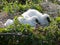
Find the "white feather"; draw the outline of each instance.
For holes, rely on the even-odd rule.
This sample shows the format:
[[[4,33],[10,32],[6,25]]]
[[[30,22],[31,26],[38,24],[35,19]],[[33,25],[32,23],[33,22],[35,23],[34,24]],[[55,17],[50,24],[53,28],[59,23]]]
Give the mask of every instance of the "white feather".
[[[47,14],[43,14],[38,11],[34,9],[30,9],[28,10],[21,15],[24,17],[19,17],[17,18],[20,23],[24,24],[28,24],[35,27],[36,25],[36,18],[40,23],[40,24],[44,26],[49,24],[49,23],[46,18],[50,16]],[[8,26],[14,23],[14,21],[10,19],[8,19],[4,25],[7,26]]]
[[[4,26],[8,26],[12,24],[13,24],[13,20],[9,19],[4,23]]]
[[[27,18],[27,19],[22,17],[18,17],[18,21],[23,24],[28,24],[32,26],[36,26],[36,21],[34,20],[38,17],[34,16],[33,17]]]
[[[48,25],[48,21],[47,21],[46,17],[50,17],[49,16],[48,14],[43,14],[38,11],[34,9],[30,9],[28,10],[22,14],[23,17],[27,19],[28,18],[35,16],[37,16],[37,18],[39,21],[41,25]]]
[[[28,10],[21,15],[25,18],[28,18],[34,16],[41,16],[43,14],[38,11],[34,9],[30,9]]]

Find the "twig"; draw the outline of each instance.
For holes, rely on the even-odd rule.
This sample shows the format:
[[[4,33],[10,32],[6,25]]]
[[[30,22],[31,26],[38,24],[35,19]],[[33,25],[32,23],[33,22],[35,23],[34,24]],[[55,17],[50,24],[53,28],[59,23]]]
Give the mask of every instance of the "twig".
[[[0,36],[5,36],[10,35],[21,36],[23,34],[19,33],[0,33]]]

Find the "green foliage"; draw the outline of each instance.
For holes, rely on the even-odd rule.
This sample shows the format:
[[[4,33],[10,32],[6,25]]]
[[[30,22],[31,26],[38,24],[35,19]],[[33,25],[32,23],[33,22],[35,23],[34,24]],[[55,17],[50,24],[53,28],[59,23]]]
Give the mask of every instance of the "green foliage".
[[[29,26],[31,25],[25,24],[27,25],[22,24],[21,25],[17,19],[17,17],[15,17],[14,20],[14,24],[7,27],[1,30],[3,31],[0,32],[7,33],[13,33],[18,34],[16,35],[10,35],[1,37],[0,35],[0,41],[1,45],[4,44],[10,45],[8,44],[14,45],[12,44],[19,45],[57,45],[60,40],[60,29],[59,29],[57,24],[55,20],[52,19],[51,24],[48,26],[44,27],[40,26],[40,27],[36,29],[36,28]],[[21,35],[18,36],[19,33]],[[5,38],[6,38],[6,39],[5,40]],[[7,43],[7,41],[8,41],[8,42]]]
[[[17,12],[19,8],[17,2],[13,2],[15,3],[7,3],[5,6],[4,4],[3,11],[10,13],[14,13]]]
[[[23,13],[25,11],[32,8],[35,9],[40,10],[38,11],[42,12],[42,7],[37,3],[36,5],[33,0],[32,1],[31,0],[29,4],[26,0],[27,3],[23,5],[23,4],[17,2],[19,1],[9,2],[8,2],[5,0],[4,1],[2,0],[0,6],[1,10],[2,10],[8,13],[13,14],[19,12]],[[40,2],[42,0],[37,0],[35,1]],[[12,0],[10,0],[10,1],[11,1]]]
[[[59,24],[60,22],[60,17],[57,17],[56,20]]]
[[[37,4],[43,1],[44,0],[30,0],[30,2],[33,2],[31,3]]]
[[[51,22],[49,26],[43,27],[41,26],[38,28],[31,27],[31,26],[27,24],[25,25],[26,24],[21,24],[17,19],[17,17],[15,17],[14,20],[14,24],[11,25],[5,28],[0,28],[0,33],[4,33],[2,34],[9,33],[10,33],[13,35],[0,35],[0,45],[58,45],[59,42],[60,44],[59,40],[60,42],[60,27],[59,29],[58,25],[60,21],[60,17],[58,17],[54,20],[55,19],[51,18]],[[35,0],[37,1],[33,0],[29,2],[27,1],[26,0],[26,4],[22,5],[23,4],[16,2],[18,1],[14,1],[14,2],[13,4],[13,0],[10,0],[9,4],[6,0],[2,0],[2,4],[0,4],[0,8],[4,9],[2,10],[4,11],[11,14],[12,13],[13,14],[19,12],[21,12],[22,13],[31,8],[33,9],[37,9],[38,11],[43,12],[43,10],[41,6],[38,4],[43,1],[41,0]],[[16,33],[15,34],[14,36],[12,33]]]

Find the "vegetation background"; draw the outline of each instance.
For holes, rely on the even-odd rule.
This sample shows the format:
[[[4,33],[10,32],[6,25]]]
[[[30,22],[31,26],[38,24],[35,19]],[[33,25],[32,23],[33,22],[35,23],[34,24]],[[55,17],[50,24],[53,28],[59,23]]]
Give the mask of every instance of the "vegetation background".
[[[40,4],[41,3],[46,2],[46,0],[0,0],[0,21],[2,21],[4,23],[8,18],[13,19],[14,17],[14,24],[7,27],[4,27],[4,26],[0,28],[0,45],[60,45],[60,17],[59,16],[55,18],[51,17],[51,22],[49,26],[43,27],[41,26],[37,28],[31,27],[31,26],[27,24],[28,25],[20,24],[17,19],[18,16],[21,16],[22,13],[31,8],[34,9],[35,9],[43,13],[44,13],[44,10]],[[50,1],[55,4],[58,4],[59,6],[59,2],[56,0],[47,0]]]

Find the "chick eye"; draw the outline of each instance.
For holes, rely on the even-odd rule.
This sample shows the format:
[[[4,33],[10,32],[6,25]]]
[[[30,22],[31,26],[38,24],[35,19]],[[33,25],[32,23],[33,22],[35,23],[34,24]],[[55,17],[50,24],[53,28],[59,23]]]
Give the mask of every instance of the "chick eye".
[[[50,22],[51,22],[49,17],[47,17],[47,21]]]
[[[35,22],[39,24],[41,23],[37,20],[39,19],[34,20],[37,21]]]

